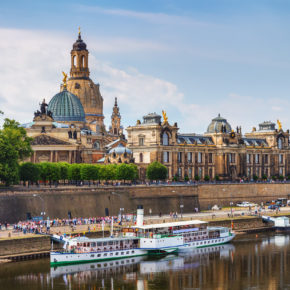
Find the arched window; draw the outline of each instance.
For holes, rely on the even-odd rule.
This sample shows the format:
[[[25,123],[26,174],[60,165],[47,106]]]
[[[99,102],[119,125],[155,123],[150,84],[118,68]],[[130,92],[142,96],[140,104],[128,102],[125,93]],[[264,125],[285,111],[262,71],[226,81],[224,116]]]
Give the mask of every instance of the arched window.
[[[100,149],[100,145],[99,141],[95,141],[93,145],[94,149]]]
[[[283,142],[282,138],[278,138],[278,149],[283,149]]]
[[[142,163],[143,161],[143,153],[140,153],[139,156],[139,162]]]
[[[75,54],[72,58],[72,66],[75,67],[76,63],[75,64],[76,60],[75,62],[76,57]]]
[[[85,67],[85,56],[82,56],[81,59],[81,67]]]
[[[163,142],[161,143],[166,146],[169,145],[169,138],[167,133],[165,132],[164,131],[162,138]]]

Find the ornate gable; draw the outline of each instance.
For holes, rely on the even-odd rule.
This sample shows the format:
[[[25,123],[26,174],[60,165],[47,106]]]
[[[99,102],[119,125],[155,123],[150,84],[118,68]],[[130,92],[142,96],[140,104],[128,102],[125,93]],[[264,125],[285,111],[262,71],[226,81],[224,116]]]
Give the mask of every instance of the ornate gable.
[[[71,145],[71,143],[67,142],[64,141],[53,137],[51,137],[47,135],[39,135],[35,137],[32,142],[31,145]]]

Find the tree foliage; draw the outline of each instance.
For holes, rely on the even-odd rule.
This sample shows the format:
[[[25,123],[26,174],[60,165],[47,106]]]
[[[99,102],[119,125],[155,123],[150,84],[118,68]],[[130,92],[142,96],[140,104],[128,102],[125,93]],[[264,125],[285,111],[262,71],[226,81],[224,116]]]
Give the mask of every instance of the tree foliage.
[[[14,120],[6,119],[4,121],[3,129],[0,130],[0,178],[7,186],[11,184],[16,183],[19,179],[19,161],[31,155],[32,151],[30,144],[32,139],[26,136],[26,132],[24,128],[19,127],[19,123]]]
[[[138,176],[138,170],[136,166],[137,165],[129,164],[121,164],[117,166],[116,171],[116,179],[119,180],[135,180]]]
[[[72,181],[80,181],[81,179],[81,166],[83,165],[79,164],[72,164],[69,166],[68,173],[68,179]]]
[[[40,173],[39,166],[36,164],[30,162],[26,162],[21,164],[19,170],[20,180],[24,181],[28,181],[32,183],[34,182],[38,182],[40,178]]]
[[[167,177],[168,171],[167,167],[160,163],[156,161],[152,163],[148,166],[146,173],[147,178],[150,180],[165,180]]]

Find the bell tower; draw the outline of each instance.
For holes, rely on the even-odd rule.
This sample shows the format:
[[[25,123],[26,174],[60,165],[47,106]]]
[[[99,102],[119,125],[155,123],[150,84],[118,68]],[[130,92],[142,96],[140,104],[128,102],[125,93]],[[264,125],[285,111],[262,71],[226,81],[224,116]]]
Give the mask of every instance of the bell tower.
[[[113,109],[112,115],[111,116],[111,120],[110,133],[117,136],[121,135],[123,133],[123,129],[121,125],[121,117],[119,109],[117,102],[117,98],[115,98],[115,103]]]
[[[71,52],[71,62],[70,77],[67,82],[67,90],[77,96],[81,102],[83,106],[85,113],[85,118],[88,126],[94,131],[98,132],[104,129],[103,118],[104,120],[103,109],[103,98],[100,92],[100,86],[98,83],[94,83],[90,78],[90,74],[88,60],[89,51],[87,49],[87,45],[82,39],[80,30],[79,30],[77,39],[74,43]],[[61,89],[63,90],[63,86]]]
[[[79,28],[78,38],[74,44],[73,43],[73,48],[71,51],[71,67],[70,74],[71,78],[89,78],[89,74],[90,74],[88,66],[88,51],[85,44],[82,39],[80,30]]]

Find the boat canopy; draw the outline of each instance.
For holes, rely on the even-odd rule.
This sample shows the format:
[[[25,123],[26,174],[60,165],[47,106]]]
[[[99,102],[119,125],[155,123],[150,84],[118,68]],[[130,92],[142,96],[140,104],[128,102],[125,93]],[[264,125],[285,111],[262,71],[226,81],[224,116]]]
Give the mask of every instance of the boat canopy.
[[[199,220],[193,220],[189,221],[185,221],[175,222],[168,223],[154,224],[139,226],[133,226],[133,228],[136,228],[145,230],[149,229],[164,228],[175,227],[184,226],[193,225],[206,224],[207,222]]]

